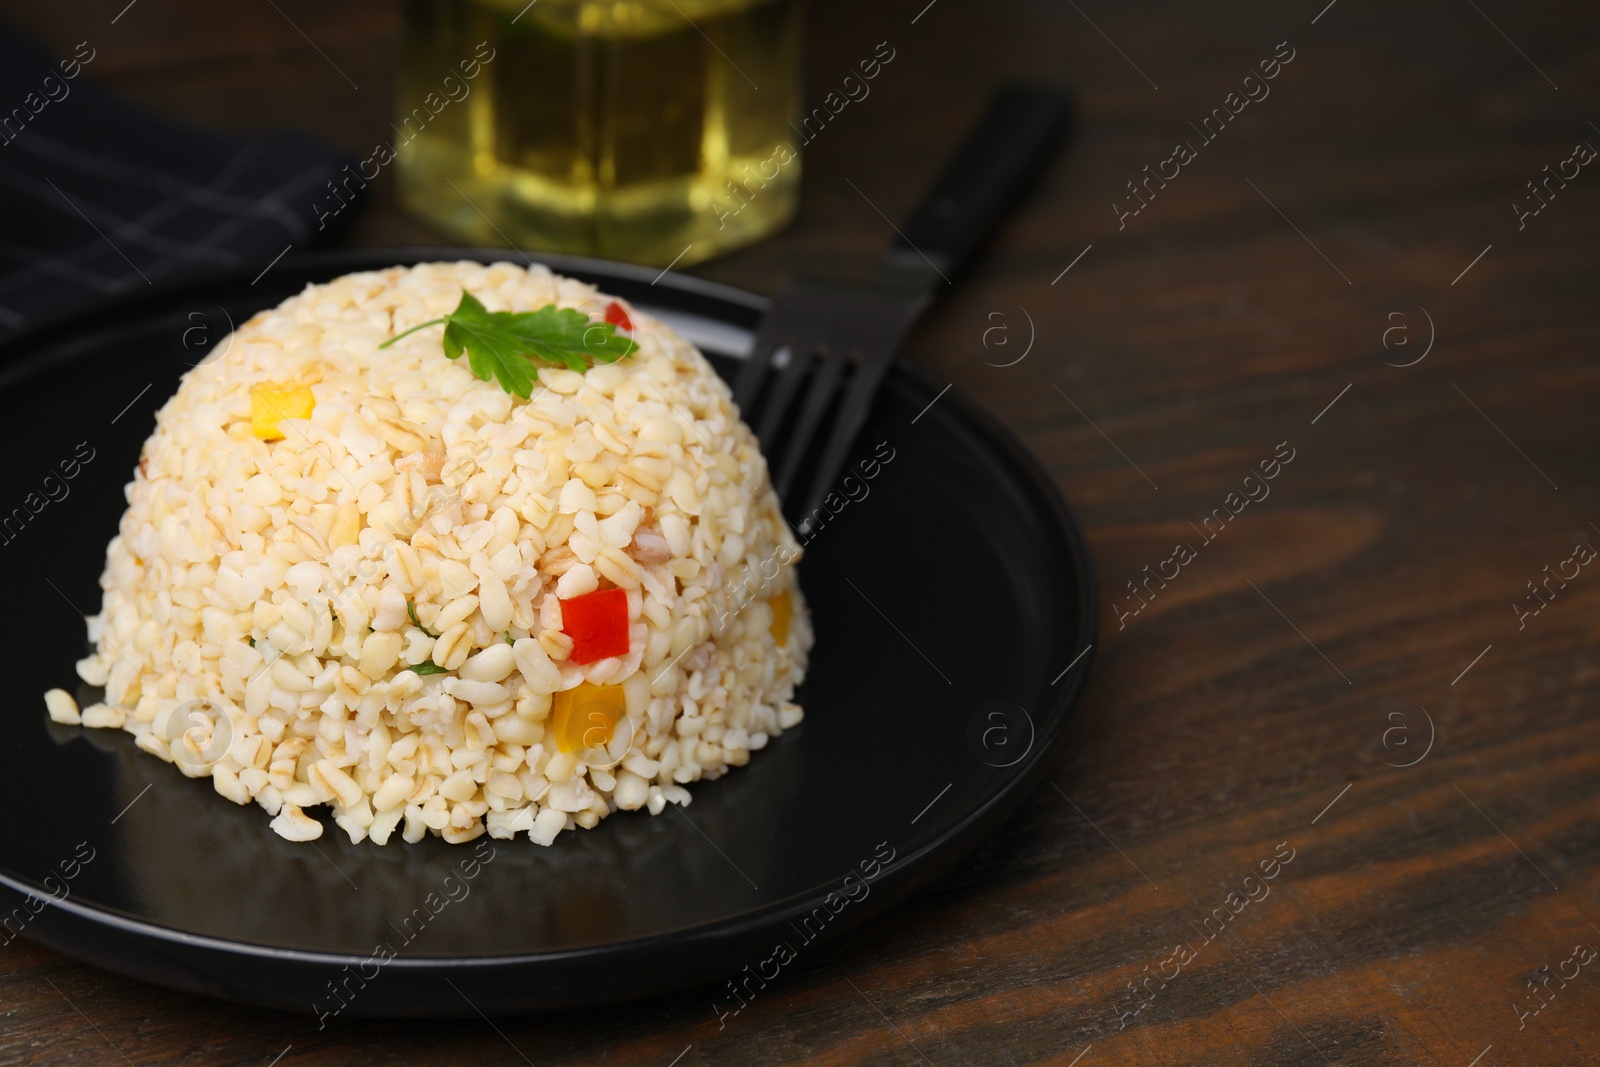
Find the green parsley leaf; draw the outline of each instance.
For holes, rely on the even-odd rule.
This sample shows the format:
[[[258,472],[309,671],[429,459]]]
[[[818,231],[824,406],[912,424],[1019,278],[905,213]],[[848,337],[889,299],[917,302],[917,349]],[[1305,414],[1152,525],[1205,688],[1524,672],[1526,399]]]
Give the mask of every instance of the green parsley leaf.
[[[429,659],[408,668],[419,676],[423,676],[449,673],[447,669],[440,666]]]
[[[427,630],[420,622],[416,613],[414,601],[408,599],[406,602],[407,610],[409,616],[414,625],[428,637],[437,639],[438,635]]]
[[[580,310],[549,305],[533,312],[489,312],[479,300],[464,290],[457,308],[448,315],[419,325],[379,345],[384,349],[419,329],[443,323],[445,327],[442,343],[445,354],[453,360],[466,353],[474,375],[483,381],[496,380],[506,392],[528,400],[539,368],[530,361],[535,359],[581,372],[596,363],[611,363],[633,354],[639,345],[617,332],[613,323],[594,322]]]

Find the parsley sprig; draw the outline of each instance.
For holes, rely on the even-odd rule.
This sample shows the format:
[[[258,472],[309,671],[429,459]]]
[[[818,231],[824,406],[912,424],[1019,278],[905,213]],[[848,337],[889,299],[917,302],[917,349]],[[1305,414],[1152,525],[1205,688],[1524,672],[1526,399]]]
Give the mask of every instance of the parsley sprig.
[[[479,300],[464,290],[457,308],[448,315],[422,323],[378,345],[385,349],[413,332],[444,323],[443,346],[446,356],[456,360],[465,350],[474,375],[485,382],[495,378],[506,392],[528,400],[539,369],[534,360],[582,372],[595,363],[611,363],[631,355],[639,346],[629,338],[618,334],[613,323],[593,321],[581,311],[549,305],[532,312],[489,312]]]
[[[422,633],[431,638],[437,639],[439,635],[430,631],[422,625],[417,615],[414,601],[409,599],[406,602],[407,612],[412,622]]]

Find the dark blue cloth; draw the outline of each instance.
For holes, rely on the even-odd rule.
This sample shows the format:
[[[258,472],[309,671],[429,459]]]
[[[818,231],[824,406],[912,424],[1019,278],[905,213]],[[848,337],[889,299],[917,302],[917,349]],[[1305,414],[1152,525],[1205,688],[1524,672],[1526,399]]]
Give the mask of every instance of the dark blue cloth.
[[[162,276],[266,263],[289,248],[304,250],[331,230],[318,230],[312,205],[351,156],[331,144],[306,134],[278,131],[246,134],[208,130],[171,120],[121,98],[92,81],[97,58],[114,44],[87,42],[60,56],[49,55],[0,21],[0,332],[102,295],[148,284]]]

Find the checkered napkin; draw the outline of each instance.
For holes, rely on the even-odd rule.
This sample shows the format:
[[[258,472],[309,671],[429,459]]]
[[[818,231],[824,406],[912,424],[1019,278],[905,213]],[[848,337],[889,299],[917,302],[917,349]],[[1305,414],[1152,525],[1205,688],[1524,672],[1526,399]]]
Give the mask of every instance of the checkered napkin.
[[[50,56],[0,21],[0,333],[102,295],[142,287],[163,276],[259,264],[263,267],[290,247],[302,250],[331,231],[317,229],[312,203],[351,157],[318,138],[291,132],[241,134],[210,131],[169,120],[122,99],[91,82],[96,51],[92,43],[81,44],[74,55]]]

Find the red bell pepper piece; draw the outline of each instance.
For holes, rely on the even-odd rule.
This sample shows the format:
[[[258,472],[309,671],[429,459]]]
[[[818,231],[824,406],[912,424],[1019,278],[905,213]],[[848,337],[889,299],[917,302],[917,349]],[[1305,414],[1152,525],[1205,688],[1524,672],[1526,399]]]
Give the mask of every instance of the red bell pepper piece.
[[[604,321],[620,329],[631,333],[633,329],[630,317],[619,302],[611,301],[605,310]]]
[[[594,591],[574,598],[560,600],[563,630],[574,642],[568,661],[580,665],[615,656],[625,656],[629,650],[629,630],[626,592],[619,587]]]

